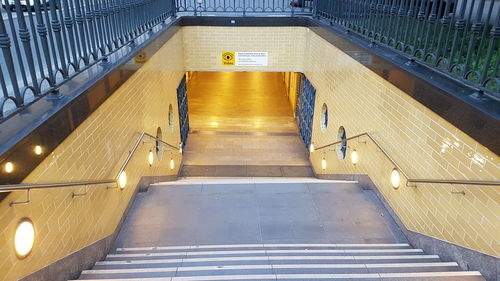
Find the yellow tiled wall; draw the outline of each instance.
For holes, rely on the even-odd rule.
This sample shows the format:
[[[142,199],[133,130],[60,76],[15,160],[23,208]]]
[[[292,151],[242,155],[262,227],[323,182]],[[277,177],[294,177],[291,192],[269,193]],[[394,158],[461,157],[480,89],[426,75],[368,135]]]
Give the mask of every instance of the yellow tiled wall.
[[[303,57],[308,29],[301,27],[227,27],[205,26],[190,26],[182,28],[184,44],[184,53],[186,68],[192,71],[258,71],[275,72],[302,71],[304,62]],[[231,52],[268,52],[268,67],[243,67],[222,65],[222,58],[221,53],[226,51]]]
[[[182,78],[184,71],[184,63],[182,45],[182,33],[178,32],[152,57],[44,160],[25,180],[25,182],[45,182],[111,178],[115,176],[133,145],[142,131],[155,135],[158,127],[161,127],[164,141],[177,145],[180,141],[178,122],[176,89]],[[125,190],[113,189],[106,190],[106,186],[88,186],[88,196],[72,198],[72,192],[83,192],[85,188],[53,189],[31,192],[31,204],[9,207],[10,200],[24,200],[25,193],[21,192],[11,193],[0,205],[0,280],[16,280],[31,273],[113,233],[117,226],[141,176],[176,174],[182,157],[175,150],[171,155],[177,165],[174,170],[170,170],[169,164],[171,156],[169,152],[164,153],[163,160],[159,162],[155,155],[155,164],[151,168],[147,163],[149,149],[155,146],[150,142],[141,145],[127,168],[128,182]],[[24,217],[30,217],[35,224],[37,235],[36,245],[32,253],[25,259],[19,261],[13,250],[13,237],[17,222]],[[174,110],[175,129],[171,131],[168,124],[168,110],[171,103]]]
[[[317,90],[312,140],[318,147],[338,140],[338,128],[344,126],[348,137],[369,131],[377,140],[412,178],[449,179],[500,179],[500,160],[498,156],[382,78],[315,34],[310,32],[305,57],[305,74]],[[404,182],[397,191],[390,186],[389,176],[393,166],[374,145],[366,138],[349,142],[347,158],[341,161],[333,149],[313,152],[311,160],[317,173],[333,174],[368,174],[391,206],[408,229],[422,233],[494,256],[500,256],[500,195],[497,187],[432,184],[418,184],[416,188],[406,187]],[[323,133],[320,127],[320,111],[325,102],[328,107],[328,129]],[[349,157],[353,149],[357,150],[360,159],[357,165],[352,165]],[[324,156],[327,161],[327,169],[322,171],[321,160]],[[451,191],[465,191],[466,195],[452,194]]]

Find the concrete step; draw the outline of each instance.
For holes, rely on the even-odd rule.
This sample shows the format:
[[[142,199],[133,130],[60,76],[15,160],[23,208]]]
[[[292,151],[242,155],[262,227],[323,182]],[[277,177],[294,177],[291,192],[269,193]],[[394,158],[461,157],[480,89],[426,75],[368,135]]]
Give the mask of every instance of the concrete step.
[[[103,269],[86,270],[82,272],[82,276],[94,278],[103,276],[118,275],[122,278],[133,277],[150,277],[153,275],[157,277],[172,277],[174,273],[177,276],[192,276],[193,274],[226,275],[243,274],[273,274],[325,274],[354,273],[358,274],[362,273],[411,272],[441,272],[454,271],[458,270],[458,264],[454,262],[440,262],[436,263],[405,263],[383,264],[276,264],[220,266],[191,266],[173,267],[151,268]]]
[[[441,272],[415,272],[393,273],[351,273],[325,274],[278,274],[274,273],[260,274],[207,275],[185,276],[171,276],[157,277],[151,276],[135,277],[131,278],[127,277],[107,276],[79,279],[82,280],[99,280],[103,281],[107,280],[136,281],[142,280],[151,281],[191,281],[214,280],[222,281],[223,280],[313,280],[339,280],[390,281],[396,280],[401,281],[406,280],[419,281],[430,280],[439,281],[451,280],[462,281],[478,281],[483,280],[480,273],[476,271],[445,271]]]
[[[445,277],[451,280],[483,280],[479,273],[460,271],[457,262],[441,262],[437,255],[425,255],[421,249],[413,249],[408,243],[346,244],[242,244],[175,246],[141,247],[119,247],[103,261],[97,262],[93,269],[83,271],[80,280],[186,280],[314,280],[318,279],[339,280],[404,280],[428,280],[443,281]]]
[[[312,254],[321,255],[343,256],[348,255],[401,255],[399,254],[409,255],[415,254],[419,255],[424,253],[421,249],[335,249],[337,250],[329,249],[308,249],[304,250],[246,250],[234,251],[230,250],[226,251],[198,251],[188,252],[184,251],[178,252],[159,252],[137,253],[122,253],[110,254],[107,256],[107,260],[140,259],[156,258],[171,257],[175,258],[192,257],[212,257],[216,256],[223,257],[243,257],[251,255],[270,256],[268,257],[276,256],[299,255],[308,256]]]
[[[180,175],[182,177],[315,177],[314,172],[310,166],[287,166],[265,165],[184,165],[181,170]]]
[[[300,249],[304,250],[315,249],[347,249],[351,248],[356,249],[371,249],[375,248],[379,249],[383,248],[394,249],[406,249],[412,247],[406,243],[375,243],[373,244],[240,244],[218,245],[205,245],[183,246],[169,246],[147,247],[120,247],[116,249],[116,253],[133,252],[144,252],[167,251],[192,251],[192,252],[208,250],[224,250],[228,249],[237,250],[247,250],[264,249],[268,250],[291,249]]]
[[[421,263],[440,262],[439,256],[435,255],[413,255],[359,256],[331,256],[309,255],[307,256],[278,256],[274,257],[264,256],[257,256],[237,257],[181,258],[165,259],[161,258],[157,259],[136,259],[114,260],[108,260],[97,262],[94,267],[96,269],[134,268],[142,268],[171,267],[184,265],[195,266],[210,266],[215,265],[220,266],[243,265],[276,264],[377,264],[400,263]]]

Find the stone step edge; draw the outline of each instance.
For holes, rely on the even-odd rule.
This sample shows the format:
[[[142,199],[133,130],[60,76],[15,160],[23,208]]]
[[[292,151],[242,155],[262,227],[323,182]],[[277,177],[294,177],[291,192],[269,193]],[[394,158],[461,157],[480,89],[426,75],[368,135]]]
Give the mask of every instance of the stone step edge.
[[[389,268],[416,268],[439,267],[458,267],[457,262],[432,262],[430,263],[397,263],[375,264],[278,264],[256,265],[236,265],[222,266],[218,265],[212,266],[183,266],[173,267],[151,268],[118,269],[102,269],[84,270],[81,275],[100,274],[120,274],[143,273],[157,273],[168,272],[191,271],[195,271],[246,270],[282,269],[366,269]]]
[[[429,272],[407,273],[376,273],[354,274],[274,274],[252,275],[226,275],[204,276],[174,277],[146,278],[143,277],[139,278],[135,278],[119,279],[121,281],[137,281],[141,280],[148,281],[188,281],[215,280],[219,281],[226,280],[270,280],[293,279],[366,279],[370,278],[374,279],[387,278],[405,278],[405,280],[411,278],[434,277],[450,277],[481,276],[480,272],[476,271],[452,271],[450,272]],[[117,279],[84,279],[88,281],[116,281]]]
[[[367,243],[363,244],[238,244],[216,245],[199,245],[171,246],[162,246],[140,247],[120,247],[115,250],[119,251],[151,251],[174,250],[186,250],[209,249],[216,249],[239,248],[344,248],[379,247],[411,247],[408,243]]]
[[[190,263],[213,262],[225,262],[258,261],[277,261],[292,260],[296,261],[315,260],[327,260],[331,261],[336,260],[364,261],[373,260],[414,260],[439,259],[439,255],[404,255],[382,256],[316,256],[251,256],[241,257],[195,258],[156,259],[137,260],[108,260],[96,262],[96,265],[110,265],[153,264],[180,263]]]

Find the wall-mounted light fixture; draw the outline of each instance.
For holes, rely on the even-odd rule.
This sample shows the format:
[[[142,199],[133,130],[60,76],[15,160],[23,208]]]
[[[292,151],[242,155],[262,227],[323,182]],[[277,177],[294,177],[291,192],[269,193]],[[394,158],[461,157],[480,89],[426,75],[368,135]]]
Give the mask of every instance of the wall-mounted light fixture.
[[[179,153],[181,153],[182,155],[183,151],[183,144],[181,141],[179,144]]]
[[[327,167],[327,162],[325,158],[322,158],[321,165],[321,166],[324,171]]]
[[[4,171],[7,173],[12,173],[14,170],[14,166],[12,162],[6,162],[4,166]]]
[[[14,246],[15,252],[18,258],[22,259],[28,256],[32,250],[35,242],[35,229],[32,221],[28,218],[23,218],[18,224],[15,232],[14,241]]]
[[[119,176],[118,181],[118,186],[121,188],[119,189],[124,189],[126,185],[127,181],[127,176],[125,171],[122,171]]]
[[[398,189],[400,185],[400,175],[399,171],[395,168],[394,168],[391,173],[391,184],[393,188]]]
[[[37,155],[41,155],[43,152],[43,150],[41,146],[40,145],[36,145],[34,148],[34,153]]]
[[[154,162],[154,155],[152,151],[153,150],[149,150],[148,157],[148,162],[149,166],[152,166]]]
[[[170,163],[170,168],[172,171],[175,167],[175,163],[173,158],[171,158]]]
[[[357,151],[354,149],[351,153],[351,160],[352,164],[356,165],[357,164],[359,160],[359,156]]]
[[[315,148],[313,143],[312,142],[309,146],[309,152],[312,153],[315,151]]]

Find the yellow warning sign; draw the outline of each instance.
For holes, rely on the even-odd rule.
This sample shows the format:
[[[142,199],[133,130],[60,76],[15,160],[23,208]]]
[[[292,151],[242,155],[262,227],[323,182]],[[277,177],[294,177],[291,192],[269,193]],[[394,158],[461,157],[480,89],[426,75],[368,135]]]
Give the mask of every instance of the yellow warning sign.
[[[235,52],[222,52],[222,65],[235,65]]]

